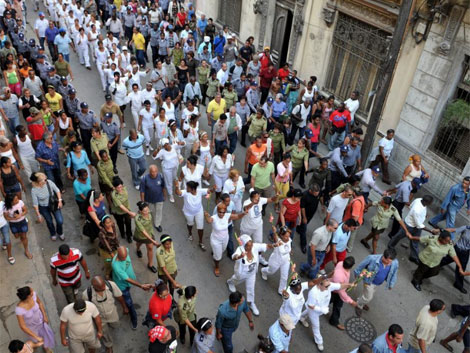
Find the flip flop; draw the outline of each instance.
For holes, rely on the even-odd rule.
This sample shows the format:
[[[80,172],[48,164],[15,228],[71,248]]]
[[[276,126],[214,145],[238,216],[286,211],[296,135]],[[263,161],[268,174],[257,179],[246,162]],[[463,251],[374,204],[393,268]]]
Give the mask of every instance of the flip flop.
[[[9,257],[8,260],[8,261],[12,266],[16,261],[14,257],[13,257]]]
[[[214,271],[214,275],[217,277],[221,276],[220,275],[220,270],[217,268],[215,268]]]
[[[203,243],[199,243],[199,248],[200,246],[201,250],[206,251],[206,248],[204,244]]]

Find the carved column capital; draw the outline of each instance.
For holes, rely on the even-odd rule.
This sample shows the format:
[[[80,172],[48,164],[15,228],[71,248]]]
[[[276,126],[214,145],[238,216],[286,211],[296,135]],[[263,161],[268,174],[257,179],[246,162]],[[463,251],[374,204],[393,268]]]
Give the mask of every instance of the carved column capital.
[[[466,9],[465,7],[458,5],[454,5],[451,10],[449,15],[445,32],[443,36],[443,41],[439,45],[438,52],[443,55],[448,55],[451,49],[459,28],[461,22],[465,13]]]
[[[336,11],[332,9],[325,7],[322,11],[323,19],[327,25],[327,26],[331,26],[334,22],[335,15]]]

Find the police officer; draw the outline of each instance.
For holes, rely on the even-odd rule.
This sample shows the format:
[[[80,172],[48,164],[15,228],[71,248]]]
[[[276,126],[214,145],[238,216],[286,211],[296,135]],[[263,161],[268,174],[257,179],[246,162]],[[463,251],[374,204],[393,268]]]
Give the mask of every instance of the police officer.
[[[91,129],[95,126],[99,126],[99,121],[92,110],[89,110],[89,105],[85,102],[80,102],[80,110],[76,113],[76,117],[77,117],[79,121],[80,133],[82,142],[89,157],[91,154],[91,150],[90,141],[92,136],[91,133]]]
[[[26,60],[30,61],[30,48],[28,44],[25,40],[25,37],[23,33],[19,33],[18,38],[19,40],[17,45],[18,53],[23,55],[23,56]]]
[[[70,90],[74,89],[73,85],[69,83],[67,77],[63,76],[61,76],[60,79],[60,83],[57,89],[58,93],[62,95],[62,97],[67,97],[68,93]]]
[[[79,130],[79,121],[76,115],[77,113],[80,109],[80,101],[76,96],[76,90],[72,88],[68,92],[68,93],[65,97],[65,109],[67,113],[68,116],[72,118],[73,126],[74,130],[78,132]]]
[[[111,112],[107,112],[104,117],[104,121],[101,122],[101,128],[104,133],[108,136],[109,143],[108,144],[109,154],[114,166],[114,173],[116,174],[118,173],[116,165],[120,135],[120,129],[118,125],[113,121],[113,115]]]
[[[16,26],[16,22],[14,18],[12,18],[12,15],[10,11],[8,9],[4,14],[4,23],[8,33],[13,33],[14,27]]]
[[[61,77],[57,74],[54,66],[52,66],[48,68],[47,72],[47,76],[45,81],[45,85],[47,86],[52,85],[55,89],[57,92],[61,81]]]
[[[38,52],[38,48],[36,45],[35,39],[30,39],[28,43],[29,47],[30,57],[30,63],[35,71],[36,71],[37,67],[36,64],[37,58],[39,54]]]
[[[46,58],[47,57],[43,54],[39,54],[37,57],[37,65],[36,63],[37,70],[42,81],[45,82],[48,76],[48,71],[51,66],[52,68],[52,66],[49,62],[45,60]]]

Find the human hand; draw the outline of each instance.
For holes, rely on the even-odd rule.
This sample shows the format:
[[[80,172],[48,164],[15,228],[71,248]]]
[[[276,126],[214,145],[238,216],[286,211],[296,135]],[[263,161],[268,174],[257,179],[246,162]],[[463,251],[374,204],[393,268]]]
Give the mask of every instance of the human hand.
[[[36,222],[36,223],[40,224],[43,223],[44,220],[42,216],[40,215],[39,214]]]
[[[218,339],[216,340],[221,340],[223,337],[221,333],[217,333],[216,338]]]
[[[61,341],[62,345],[66,347],[68,346],[68,342],[66,338],[62,338]]]
[[[320,308],[321,313],[325,315],[328,314],[329,310],[329,308],[327,307],[324,307]]]
[[[100,339],[103,337],[103,333],[100,331],[98,331],[97,334],[97,338]]]
[[[54,278],[52,281],[53,286],[57,286],[57,279]]]
[[[129,314],[129,310],[127,306],[124,306],[123,309],[123,314],[125,315]]]
[[[88,279],[90,279],[90,272],[88,271],[85,272],[85,277]]]
[[[434,229],[430,231],[432,232],[431,233],[436,235],[437,234],[441,233],[440,232],[440,230],[438,229]]]
[[[249,327],[252,332],[254,329],[254,324],[251,320],[251,322],[249,322]]]

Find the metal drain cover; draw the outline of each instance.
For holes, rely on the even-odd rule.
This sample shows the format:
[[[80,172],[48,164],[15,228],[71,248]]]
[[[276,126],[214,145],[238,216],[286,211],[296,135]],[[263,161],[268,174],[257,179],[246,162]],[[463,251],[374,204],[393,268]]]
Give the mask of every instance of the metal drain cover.
[[[351,338],[357,342],[364,343],[370,343],[375,339],[377,335],[375,327],[368,321],[363,318],[359,317],[350,317],[345,322],[345,328],[346,332]]]

